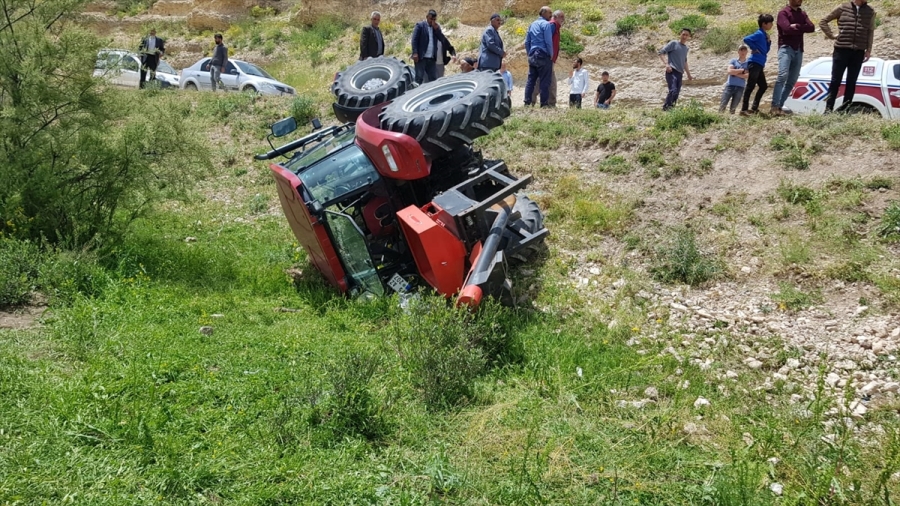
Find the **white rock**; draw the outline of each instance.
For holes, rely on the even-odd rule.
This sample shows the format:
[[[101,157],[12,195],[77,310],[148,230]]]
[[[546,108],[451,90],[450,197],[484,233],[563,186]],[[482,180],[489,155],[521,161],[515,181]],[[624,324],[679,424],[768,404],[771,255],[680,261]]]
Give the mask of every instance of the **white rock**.
[[[199,328],[199,332],[203,334],[208,336],[213,334],[214,330],[212,326],[202,326]]]
[[[744,266],[740,268],[741,272],[745,274],[749,274],[752,273],[752,268],[748,266]]]
[[[583,371],[581,367],[576,367],[576,375],[580,378],[584,377],[583,376]]]
[[[892,392],[897,393],[900,388],[900,383],[896,382],[888,382],[883,385],[881,389],[884,392]]]
[[[801,364],[799,360],[794,358],[788,358],[785,365],[790,369],[795,369],[799,368]]]
[[[692,422],[687,422],[683,428],[683,432],[688,435],[701,435],[708,434],[708,430],[702,425],[699,425]]]
[[[707,406],[710,406],[710,401],[702,397],[698,397],[694,402],[694,406],[696,409],[700,409]]]
[[[656,400],[659,396],[659,393],[657,388],[652,386],[650,386],[646,388],[644,392],[644,396],[650,399]]]
[[[184,242],[189,243],[196,242],[197,240],[197,238],[192,236],[189,236],[184,239]]]
[[[674,302],[670,304],[670,307],[678,311],[687,312],[688,308],[683,305]]]
[[[851,413],[854,417],[859,418],[863,418],[867,412],[867,408],[861,401],[857,400],[850,404]]]
[[[871,351],[877,355],[882,355],[885,351],[885,345],[881,340],[871,343]]]
[[[760,369],[763,365],[763,363],[757,359],[753,357],[750,357],[744,360],[744,364],[748,367],[752,369]]]
[[[769,488],[771,492],[778,496],[781,496],[783,492],[783,485],[779,483],[775,482],[774,482],[770,484]]]
[[[870,307],[862,305],[864,306],[860,306],[855,310],[855,314],[858,315],[859,315],[867,311],[868,311],[869,308]]]
[[[900,337],[900,327],[896,328],[890,333],[890,335],[893,339],[894,338]]]
[[[599,268],[595,267],[591,267],[589,270],[589,273],[596,276],[597,274],[598,276],[601,272]]]
[[[731,370],[729,370],[725,372],[725,377],[729,379],[736,379],[738,376],[739,375],[735,372]]]
[[[876,381],[871,381],[860,389],[860,392],[865,395],[869,395],[879,392],[880,382]]]
[[[840,376],[835,373],[832,372],[827,375],[825,379],[825,383],[830,386],[833,387],[837,385],[837,383],[841,380]]]

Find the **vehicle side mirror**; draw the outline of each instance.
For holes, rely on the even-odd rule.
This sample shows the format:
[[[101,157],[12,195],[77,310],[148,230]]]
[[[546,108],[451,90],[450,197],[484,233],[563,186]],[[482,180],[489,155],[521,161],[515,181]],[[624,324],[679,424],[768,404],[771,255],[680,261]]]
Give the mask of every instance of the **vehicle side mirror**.
[[[297,129],[297,125],[296,120],[292,117],[288,117],[273,124],[271,128],[273,137],[279,137],[284,136],[293,132]]]
[[[228,73],[236,75],[238,74],[238,70],[236,69],[230,69],[232,70]]]
[[[314,118],[310,121],[314,131],[319,129],[322,128],[322,124],[318,118]]]

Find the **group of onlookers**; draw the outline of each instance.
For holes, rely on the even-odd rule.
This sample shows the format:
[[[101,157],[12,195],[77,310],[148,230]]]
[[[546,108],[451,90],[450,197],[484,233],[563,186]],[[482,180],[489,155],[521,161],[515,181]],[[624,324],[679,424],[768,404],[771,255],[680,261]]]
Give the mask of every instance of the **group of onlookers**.
[[[769,32],[775,26],[777,30],[777,46],[778,70],[769,113],[775,116],[785,114],[784,105],[797,82],[802,64],[804,45],[803,34],[815,32],[815,26],[802,9],[802,0],[788,0],[788,4],[774,17],[770,14],[760,14],[757,20],[758,30],[746,36],[738,49],[738,56],[729,62],[726,81],[719,108],[722,113],[727,106],[732,114],[736,111],[738,99],[742,101],[740,116],[750,116],[758,113],[762,98],[768,87],[764,71],[772,43]],[[825,106],[825,113],[832,113],[846,71],[843,101],[846,107],[852,103],[855,93],[856,82],[862,65],[871,55],[875,26],[875,11],[867,4],[867,0],[852,0],[840,5],[819,22],[819,27],[828,39],[835,40],[832,62],[832,74]],[[666,79],[669,91],[662,109],[666,110],[674,106],[680,92],[683,72],[691,80],[687,64],[687,42],[691,36],[691,30],[683,28],[679,40],[670,42],[658,52],[666,67]],[[838,36],[834,35],[830,23],[837,20]]]
[[[788,0],[788,4],[774,17],[770,14],[758,15],[758,30],[746,36],[727,68],[727,77],[719,108],[722,113],[727,106],[734,114],[740,101],[742,117],[759,113],[760,103],[768,87],[764,71],[772,44],[769,31],[777,27],[777,45],[778,73],[773,92],[770,115],[784,115],[784,105],[798,79],[803,57],[803,35],[815,31],[815,26],[801,7],[803,0]],[[843,101],[845,105],[852,103],[857,78],[862,66],[871,54],[875,25],[875,13],[865,0],[852,0],[839,6],[820,21],[819,27],[828,39],[835,39],[830,87],[826,103],[826,113],[833,111],[845,70],[847,75]],[[528,75],[525,86],[524,105],[529,106],[539,103],[541,107],[555,107],[557,95],[555,65],[559,56],[561,26],[565,23],[565,13],[543,6],[527,30],[524,45],[528,60]],[[436,21],[437,13],[431,9],[424,20],[416,24],[410,40],[417,84],[443,76],[443,67],[456,57],[456,52]],[[469,57],[458,59],[462,71],[496,71],[503,75],[508,90],[512,90],[512,76],[506,69],[506,52],[499,31],[504,19],[496,13],[490,17],[490,24],[483,33],[477,59]],[[682,28],[678,39],[670,41],[657,52],[664,67],[668,91],[662,109],[669,110],[677,104],[684,78],[692,79],[688,60],[689,48],[687,44],[693,35],[689,28]],[[568,80],[570,107],[581,107],[585,95],[589,95],[589,76],[581,58],[575,58]],[[385,42],[378,28],[380,13],[373,12],[371,25],[363,29],[360,41],[360,60],[383,55]],[[604,71],[594,96],[593,106],[608,109],[616,95],[615,85],[609,79],[609,73]],[[837,20],[838,36],[834,35],[829,24]]]

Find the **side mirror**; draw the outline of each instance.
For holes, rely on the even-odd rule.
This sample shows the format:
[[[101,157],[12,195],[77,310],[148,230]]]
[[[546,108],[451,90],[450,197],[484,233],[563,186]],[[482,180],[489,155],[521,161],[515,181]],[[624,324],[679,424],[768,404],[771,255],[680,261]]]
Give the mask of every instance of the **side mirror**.
[[[271,128],[273,137],[280,137],[289,134],[293,132],[297,129],[297,125],[296,120],[292,117],[288,117],[273,124]]]
[[[314,131],[319,129],[322,128],[322,124],[318,118],[314,118],[310,121]]]
[[[231,69],[230,74],[236,75],[238,74],[238,70],[236,69]]]

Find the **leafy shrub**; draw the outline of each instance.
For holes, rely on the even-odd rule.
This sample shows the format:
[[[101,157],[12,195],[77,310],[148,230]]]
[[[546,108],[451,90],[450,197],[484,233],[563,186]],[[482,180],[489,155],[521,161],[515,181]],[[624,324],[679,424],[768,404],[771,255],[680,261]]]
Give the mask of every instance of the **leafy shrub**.
[[[637,31],[642,26],[646,23],[646,19],[643,15],[635,14],[631,14],[616,20],[616,35],[630,35]]]
[[[603,20],[604,16],[603,12],[598,8],[594,7],[590,7],[582,10],[582,17],[584,21],[591,22],[595,23]]]
[[[298,96],[291,102],[291,115],[296,121],[298,125],[304,125],[309,123],[313,118],[317,117],[318,113],[317,107],[315,101],[306,96]]]
[[[770,146],[772,150],[777,151],[782,151],[788,149],[792,144],[790,137],[782,133],[778,133],[771,138],[770,142]]]
[[[41,258],[40,252],[37,246],[31,242],[0,238],[0,307],[13,305],[24,304],[30,302],[32,293],[35,287]]]
[[[881,132],[883,138],[887,141],[890,148],[896,150],[900,150],[900,124],[896,123],[892,123],[892,124],[882,127]]]
[[[870,179],[864,183],[864,187],[870,190],[891,189],[893,185],[893,180],[886,177],[875,176]]]
[[[676,33],[679,33],[683,28],[687,28],[691,30],[694,35],[699,31],[705,29],[708,25],[706,17],[702,15],[695,14],[691,14],[670,22],[668,26]]]
[[[720,3],[714,0],[701,0],[697,7],[700,12],[707,15],[718,15],[722,14],[722,9]]]
[[[584,50],[584,46],[578,41],[573,33],[569,30],[562,30],[560,33],[560,50],[571,56],[576,56]]]
[[[796,186],[792,183],[788,181],[781,181],[777,190],[777,194],[786,202],[790,204],[800,205],[804,205],[820,197],[818,192],[810,188],[803,186]]]
[[[790,147],[785,150],[784,155],[779,159],[785,169],[794,170],[806,170],[810,168],[810,160],[805,147],[796,141],[794,141]]]
[[[648,25],[665,21],[669,19],[668,13],[664,5],[656,5],[648,7],[648,8],[645,16],[646,20],[645,24]]]
[[[308,422],[314,427],[324,429],[325,433],[320,436],[327,442],[340,443],[345,437],[362,437],[368,440],[377,440],[386,433],[387,425],[382,411],[381,404],[372,392],[372,382],[381,362],[372,355],[360,353],[351,353],[339,358],[326,366],[325,382],[322,388],[311,396],[311,408],[307,415]]]
[[[458,27],[459,25],[459,19],[457,18],[452,18],[445,22],[443,28],[450,29],[454,29]]]
[[[599,171],[616,175],[628,174],[631,170],[631,166],[625,158],[620,155],[613,155],[605,159],[599,164],[598,169]]]
[[[79,296],[94,297],[100,295],[109,285],[111,280],[110,276],[100,263],[96,254],[91,252],[58,250],[46,253],[44,261],[40,265],[38,278],[40,290],[49,297],[52,302],[58,304],[70,304]],[[142,273],[137,276],[147,276]]]
[[[699,129],[703,129],[721,120],[719,115],[706,111],[700,102],[691,99],[687,104],[677,106],[666,113],[657,119],[655,129],[662,131],[668,131],[680,129],[687,127],[693,127]]]
[[[581,31],[582,35],[589,36],[595,36],[599,33],[599,29],[598,25],[594,24],[586,24],[582,26]]]
[[[713,27],[705,34],[701,43],[701,48],[709,50],[717,54],[722,54],[732,52],[736,53],[738,48],[742,41],[743,37],[753,32],[757,29],[757,24],[755,20],[747,20],[736,24],[723,27]]]
[[[892,201],[885,210],[878,228],[878,234],[884,238],[892,241],[900,239],[900,201]]]
[[[660,151],[654,148],[650,148],[646,149],[642,149],[637,156],[638,163],[646,167],[660,167],[666,164],[664,157]]]
[[[696,240],[695,232],[686,228],[680,228],[656,252],[656,264],[651,268],[651,272],[656,279],[667,283],[680,282],[695,286],[707,281],[718,275],[720,271],[719,262],[712,257],[701,252]]]
[[[250,15],[254,18],[258,18],[269,17],[273,16],[277,13],[276,9],[270,6],[264,7],[257,5],[253,5],[250,10]]]

